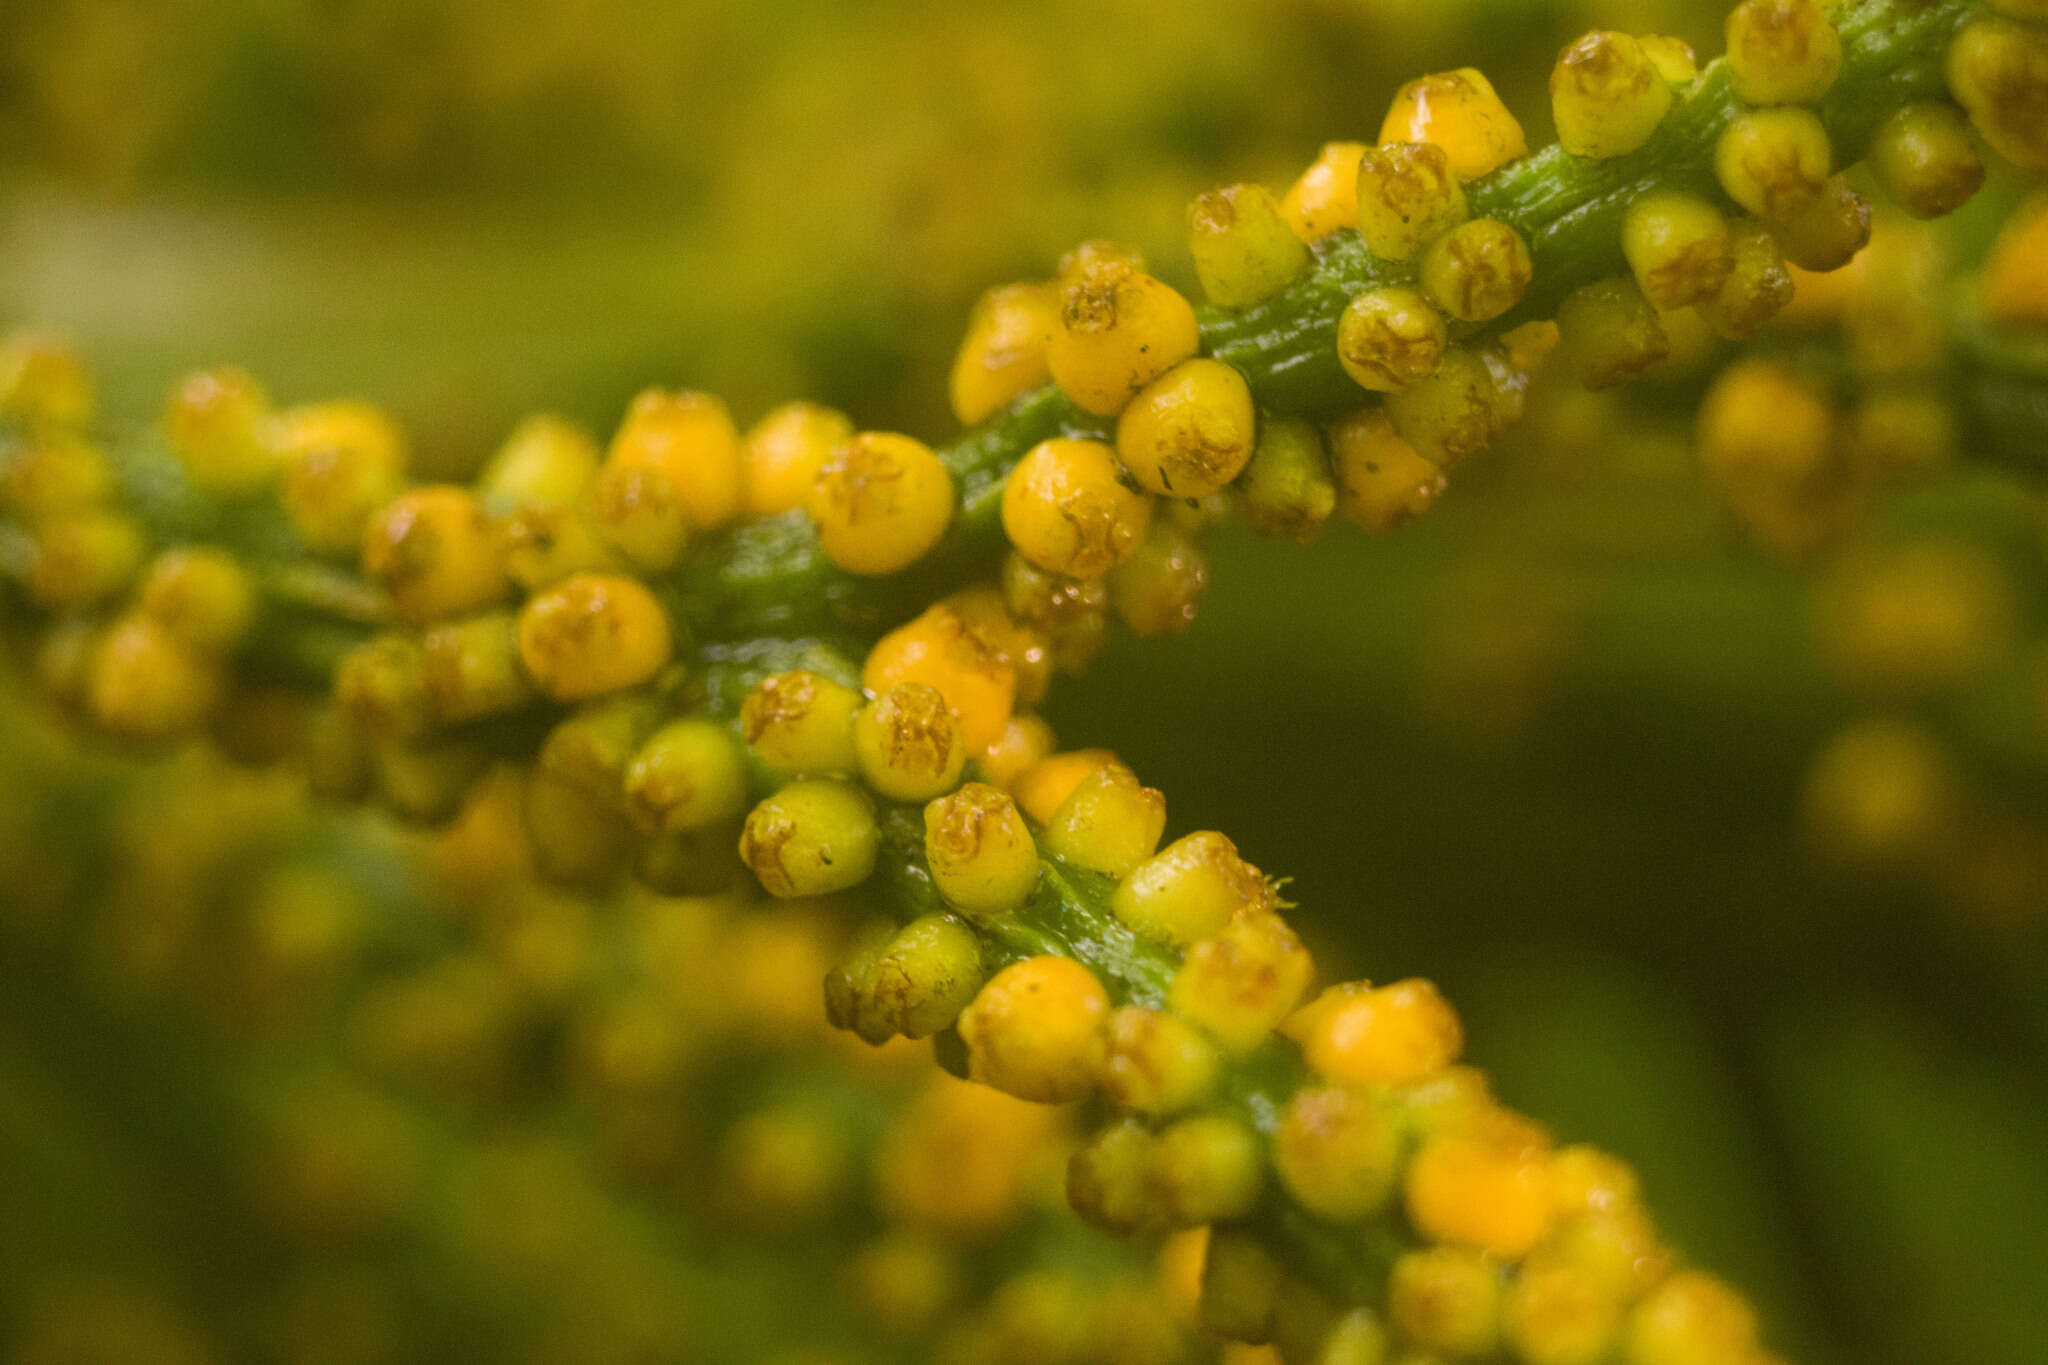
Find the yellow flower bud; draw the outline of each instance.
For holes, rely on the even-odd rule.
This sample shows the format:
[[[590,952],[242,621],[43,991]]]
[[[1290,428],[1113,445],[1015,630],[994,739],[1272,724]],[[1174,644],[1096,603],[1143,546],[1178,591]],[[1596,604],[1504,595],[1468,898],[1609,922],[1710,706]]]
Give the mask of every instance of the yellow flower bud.
[[[1251,1051],[1293,1010],[1313,980],[1313,962],[1290,927],[1279,916],[1262,910],[1239,914],[1217,934],[1191,945],[1169,991],[1170,1009],[1202,1026],[1232,1053]]]
[[[1615,1297],[1586,1272],[1568,1265],[1530,1266],[1510,1283],[1503,1315],[1503,1335],[1517,1356],[1531,1365],[1592,1365],[1609,1358],[1619,1325],[1620,1306]]]
[[[1200,195],[1189,207],[1190,249],[1200,281],[1210,300],[1222,308],[1248,308],[1277,292],[1306,270],[1311,258],[1269,190],[1260,185],[1241,184]]]
[[[1498,1342],[1501,1307],[1501,1273],[1499,1267],[1474,1251],[1453,1247],[1436,1247],[1406,1253],[1396,1260],[1388,1279],[1388,1315],[1402,1337],[1420,1348],[1456,1357],[1479,1357],[1492,1353]]]
[[[806,507],[819,475],[835,449],[856,435],[852,422],[842,413],[815,403],[801,401],[782,404],[762,417],[746,434],[741,450],[743,510],[749,517],[767,517]]]
[[[1527,153],[1527,141],[1522,129],[1483,74],[1470,67],[1411,80],[1396,94],[1382,127],[1378,142],[1430,142],[1443,148],[1458,179],[1472,181]]]
[[[1982,185],[1987,170],[1973,143],[1965,116],[1950,104],[1929,102],[1906,105],[1889,116],[1874,133],[1866,158],[1878,182],[1894,203],[1916,218],[1929,219],[1944,216],[1965,204]]]
[[[1365,1092],[1338,1087],[1302,1088],[1288,1103],[1273,1134],[1273,1158],[1279,1179],[1295,1201],[1316,1217],[1337,1221],[1361,1218],[1380,1210],[1393,1191],[1400,1148],[1398,1133]]]
[[[398,495],[408,459],[403,435],[384,413],[362,402],[344,401],[298,406],[279,414],[268,430],[267,439],[279,449],[285,464],[285,481],[281,496],[287,515],[310,546],[324,553],[358,552],[365,528],[371,516]]]
[[[822,468],[807,505],[826,555],[843,570],[860,575],[888,575],[912,565],[937,544],[952,520],[955,497],[953,479],[932,449],[907,435],[864,432],[837,447]]]
[[[1756,1312],[1729,1285],[1701,1272],[1687,1271],[1675,1274],[1632,1310],[1624,1332],[1627,1365],[1716,1365],[1722,1361],[1751,1360],[1758,1344]]]
[[[475,611],[503,599],[510,587],[497,538],[479,501],[466,489],[451,485],[434,485],[405,492],[374,514],[366,527],[362,555],[363,572],[386,588],[399,614],[415,625]]]
[[[1564,351],[1581,383],[1591,390],[1611,387],[1654,367],[1669,355],[1670,344],[1654,307],[1631,278],[1616,277],[1579,288],[1560,301],[1556,319]]]
[[[256,591],[247,571],[229,553],[213,547],[191,546],[168,551],[156,558],[146,571],[139,592],[141,608],[187,648],[218,654],[233,649],[242,641],[256,618]]]
[[[1393,530],[1432,507],[1447,483],[1441,466],[1425,458],[1397,433],[1384,407],[1357,410],[1333,424],[1328,432],[1331,461],[1334,470],[1338,510],[1361,529],[1377,534]]]
[[[1950,44],[1945,57],[1945,74],[1950,92],[1969,114],[1972,125],[1991,148],[2016,165],[2035,172],[2048,171],[2048,39],[2038,29],[1999,19],[1979,19],[1969,24]]]
[[[511,711],[527,703],[534,695],[520,662],[516,619],[510,611],[499,611],[438,625],[427,631],[422,643],[424,688],[435,717],[444,722],[460,722]]]
[[[100,603],[126,587],[143,561],[147,544],[141,527],[130,517],[112,512],[86,511],[49,520],[37,530],[28,579],[30,594],[43,606],[74,611]]]
[[[948,903],[972,915],[1000,915],[1020,908],[1035,889],[1040,871],[1036,845],[1014,801],[998,789],[979,783],[970,783],[931,802],[924,808],[926,856],[934,884]]]
[[[476,478],[479,498],[494,511],[562,508],[576,501],[590,484],[599,467],[600,455],[596,442],[582,427],[551,414],[538,414],[522,420]]]
[[[10,335],[0,347],[0,413],[39,433],[57,429],[80,429],[91,419],[94,403],[93,382],[84,362],[73,347],[62,338],[24,330]]]
[[[964,741],[970,753],[983,751],[1000,736],[1013,711],[1017,687],[1015,666],[956,606],[944,601],[879,640],[863,663],[862,687],[878,697],[899,683],[918,682],[938,690],[959,720]]]
[[[1208,579],[1208,557],[1196,538],[1170,518],[1157,521],[1134,553],[1110,572],[1111,601],[1121,619],[1140,638],[1154,638],[1178,632],[1191,624]]]
[[[1672,88],[1640,41],[1626,34],[1598,29],[1564,48],[1549,78],[1552,108],[1561,146],[1575,156],[1604,159],[1631,153],[1648,140],[1673,103]]]
[[[740,723],[745,741],[763,761],[785,773],[809,775],[851,775],[859,765],[854,743],[854,719],[863,702],[858,691],[809,670],[796,670],[764,678],[743,698]]]
[[[1284,194],[1279,208],[1282,217],[1301,241],[1311,243],[1341,228],[1358,226],[1358,186],[1360,161],[1368,152],[1364,144],[1354,142],[1333,142],[1322,145],[1317,157]]]
[[[1067,1167],[1066,1192],[1070,1206],[1090,1226],[1115,1235],[1127,1235],[1159,1220],[1163,1213],[1150,1179],[1156,1141],[1145,1125],[1129,1119],[1107,1124],[1073,1152]]]
[[[649,389],[635,397],[611,442],[591,493],[599,522],[618,550],[645,570],[664,570],[675,563],[690,534],[717,529],[739,513],[741,472],[737,431],[723,402],[707,394]]]
[[[1501,427],[1493,372],[1483,357],[1468,350],[1452,347],[1433,374],[1387,396],[1384,408],[1396,432],[1420,455],[1442,467],[1451,467],[1489,445]]]
[[[1183,1111],[1204,1099],[1215,1083],[1221,1059],[1215,1046],[1201,1031],[1177,1016],[1138,1006],[1124,1006],[1111,1015],[1102,1084],[1105,1095],[1116,1106],[1156,1117]]]
[[[1748,112],[1735,118],[1721,133],[1715,146],[1715,171],[1722,189],[1747,211],[1771,221],[1784,221],[1819,196],[1831,169],[1832,151],[1827,132],[1813,112],[1797,107],[1777,107]]]
[[[881,941],[856,949],[849,959],[826,978],[827,1015],[836,1027],[850,1029],[869,1043],[878,1045],[897,1035],[920,1040],[951,1026],[982,986],[981,950],[977,938],[960,920],[948,915],[928,915],[916,920]]]
[[[1724,338],[1734,340],[1746,338],[1781,311],[1793,296],[1793,282],[1777,240],[1769,229],[1758,220],[1748,219],[1733,225],[1729,239],[1729,273],[1716,295],[1697,304],[1701,316]]]
[[[1262,874],[1239,856],[1236,846],[1221,833],[1206,831],[1186,836],[1134,868],[1113,893],[1110,907],[1119,920],[1142,933],[1176,945],[1185,945],[1219,932],[1239,910],[1270,906],[1271,894]]]
[[[1254,408],[1247,383],[1235,369],[1217,360],[1193,359],[1181,363],[1143,388],[1123,411],[1117,426],[1116,452],[1139,485],[1152,492],[1178,498],[1198,498],[1222,488],[1234,479],[1251,457],[1256,433]]]
[[[1069,959],[1048,955],[1017,962],[990,978],[959,1018],[958,1028],[967,1048],[970,1078],[1023,1099],[1058,1104],[1084,1097],[1094,1087],[1106,1050],[1105,1023],[1111,1007],[1105,990],[1089,969]]]
[[[1700,302],[1717,294],[1728,274],[1728,224],[1717,208],[1697,196],[1667,191],[1653,191],[1633,200],[1625,214],[1622,235],[1623,252],[1643,292],[1659,310],[1670,311]]]
[[[1105,767],[1082,779],[1045,824],[1041,840],[1046,851],[1072,864],[1115,877],[1125,876],[1156,849],[1165,821],[1165,802],[1162,793],[1142,786],[1126,768]]]
[[[667,614],[651,592],[636,579],[616,575],[580,573],[530,599],[519,613],[519,650],[528,674],[545,694],[557,701],[578,701],[635,687],[652,679],[670,660],[673,640]]]
[[[137,614],[121,618],[97,642],[90,665],[87,700],[94,719],[111,732],[136,739],[159,740],[185,735],[198,727],[211,712],[221,693],[223,681],[217,661],[182,644],[153,617]]]
[[[1361,387],[1387,393],[1426,377],[1439,365],[1447,343],[1447,325],[1443,314],[1417,291],[1400,286],[1366,291],[1353,298],[1338,321],[1337,356],[1346,371]]]
[[[1362,237],[1374,254],[1389,260],[1410,260],[1430,241],[1465,220],[1469,211],[1463,188],[1444,148],[1428,141],[1399,141],[1364,151],[1358,162],[1356,181],[1356,222]]]
[[[1539,1242],[1555,1217],[1549,1187],[1548,1144],[1541,1132],[1526,1121],[1500,1111],[1467,1130],[1445,1132],[1424,1143],[1411,1162],[1406,1177],[1406,1205],[1412,1227],[1432,1241],[1465,1245],[1505,1260],[1520,1260]]]
[[[1284,1030],[1301,1045],[1305,1061],[1319,1074],[1331,1080],[1356,1085],[1408,1085],[1428,1079],[1454,1062],[1463,1046],[1462,1027],[1456,1013],[1431,982],[1413,978],[1377,989],[1356,982],[1332,987],[1288,1023]]]
[[[270,406],[268,396],[250,373],[236,366],[187,374],[174,391],[163,413],[164,430],[172,448],[195,485],[211,494],[230,496],[243,495],[268,485],[280,472],[280,458],[260,434]]]
[[[1521,301],[1534,271],[1527,247],[1520,234],[1506,224],[1489,218],[1463,223],[1429,245],[1422,258],[1422,285],[1429,298],[1456,318],[1470,322],[1488,321],[1508,311]]]
[[[1111,258],[1091,258],[1063,283],[1058,324],[1047,352],[1051,376],[1070,400],[1087,411],[1103,416],[1115,415],[1141,389],[1200,349],[1199,329],[1191,306],[1175,290],[1124,261]]]
[[[1338,496],[1328,453],[1316,429],[1307,422],[1270,418],[1262,423],[1252,457],[1236,483],[1240,512],[1247,525],[1258,534],[1289,539],[1304,544],[1313,541],[1336,508]]]
[[[1264,1163],[1257,1135],[1240,1121],[1220,1115],[1200,1115],[1179,1120],[1163,1130],[1153,1144],[1146,1179],[1163,1216],[1178,1225],[1193,1226],[1246,1217],[1255,1209],[1264,1181]]]
[[[912,682],[896,684],[857,715],[854,726],[855,751],[862,777],[876,791],[890,800],[913,802],[928,801],[958,786],[968,758],[958,722],[941,693],[926,685]]]
[[[1840,73],[1843,59],[1842,43],[1825,8],[1816,0],[1743,0],[1729,14],[1725,23],[1726,59],[1732,87],[1739,98],[1752,105],[1812,104],[1828,92]]]
[[[1096,440],[1055,439],[1040,443],[1023,456],[1004,483],[1001,513],[1005,534],[1020,554],[1047,571],[1074,577],[1098,577],[1131,553],[1151,525],[1152,498],[1123,484],[1114,449]]]
[[[1050,378],[1049,347],[1058,323],[1058,297],[1052,286],[1036,283],[1019,283],[992,288],[978,299],[950,374],[949,395],[955,416],[966,426],[979,423],[1016,398],[1043,385]]]

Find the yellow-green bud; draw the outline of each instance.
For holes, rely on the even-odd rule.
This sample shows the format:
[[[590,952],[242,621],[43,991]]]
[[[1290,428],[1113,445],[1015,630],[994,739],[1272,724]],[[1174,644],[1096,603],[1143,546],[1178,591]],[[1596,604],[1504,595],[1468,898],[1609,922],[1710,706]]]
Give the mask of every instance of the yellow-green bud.
[[[1530,283],[1534,269],[1526,243],[1516,229],[1496,219],[1478,219],[1460,225],[1431,243],[1424,253],[1421,266],[1422,286],[1428,297],[1454,317],[1467,322],[1489,321],[1519,304]]]
[[[1600,159],[1622,155],[1637,149],[1649,138],[1673,103],[1672,89],[1640,42],[1629,35],[1611,31],[1592,31],[1564,49],[1549,78],[1552,109],[1560,144],[1572,155]]]
[[[813,896],[851,889],[867,879],[874,867],[880,837],[871,800],[858,787],[832,780],[806,779],[791,783],[756,806],[747,819],[739,844],[740,855],[767,890],[777,897]]]
[[[1360,1218],[1379,1210],[1393,1193],[1400,1149],[1399,1134],[1366,1092],[1340,1087],[1304,1088],[1290,1100],[1273,1135],[1273,1158],[1280,1181],[1297,1202],[1312,1215],[1335,1221]]]
[[[937,688],[920,683],[898,683],[857,714],[854,723],[854,745],[861,774],[868,785],[888,799],[909,802],[927,802],[957,786],[965,769],[967,754],[958,720]]]
[[[1176,945],[1185,945],[1219,932],[1239,910],[1267,905],[1271,897],[1262,874],[1242,858],[1233,842],[1219,832],[1203,831],[1182,838],[1132,870],[1112,894],[1111,909],[1118,919],[1135,930]]]
[[[628,694],[587,703],[554,727],[542,742],[536,767],[611,801],[621,799],[623,775],[629,761],[664,717],[662,705],[656,698],[641,694]]]
[[[1198,1115],[1178,1121],[1159,1133],[1150,1156],[1149,1183],[1161,1213],[1173,1223],[1194,1226],[1249,1216],[1258,1202],[1264,1179],[1264,1164],[1257,1135],[1241,1121],[1219,1115]]]
[[[1973,127],[1996,152],[2022,168],[2038,172],[2048,171],[2048,37],[2037,28],[1998,19],[1980,19],[1970,24],[1950,43],[1945,60],[1945,73],[1950,92],[1969,114]]]
[[[1730,271],[1717,295],[1698,304],[1700,314],[1723,337],[1734,341],[1748,337],[1778,313],[1792,298],[1794,286],[1777,239],[1766,225],[1756,219],[1746,219],[1732,225],[1729,238]]]
[[[256,593],[247,571],[226,552],[213,547],[193,546],[170,550],[157,557],[146,571],[140,590],[141,608],[188,648],[215,653],[231,650],[242,641],[256,617]]]
[[[1752,105],[1811,104],[1827,93],[1840,73],[1843,57],[1842,43],[1825,8],[1815,0],[1744,0],[1731,11],[1725,23],[1726,59],[1732,87],[1739,98]]]
[[[1632,278],[1614,277],[1579,288],[1560,302],[1556,318],[1563,351],[1581,383],[1591,390],[1609,387],[1634,377],[1667,358],[1670,344],[1653,306]]]
[[[1451,347],[1434,374],[1386,397],[1385,410],[1397,433],[1420,455],[1441,467],[1450,467],[1488,446],[1496,433],[1494,377],[1483,358],[1467,349]]]
[[[1748,112],[1737,117],[1723,130],[1716,144],[1714,159],[1717,178],[1725,193],[1749,212],[1775,222],[1784,220],[1819,196],[1831,169],[1832,149],[1826,130],[1812,111],[1795,107],[1776,107]]]
[[[1359,164],[1357,191],[1358,230],[1372,253],[1390,260],[1408,260],[1417,254],[1427,242],[1465,220],[1468,210],[1464,190],[1445,150],[1433,142],[1398,142],[1367,150]]]
[[[1404,1339],[1420,1347],[1458,1357],[1476,1357],[1491,1354],[1498,1342],[1501,1307],[1501,1267],[1482,1253],[1465,1248],[1442,1246],[1410,1252],[1397,1259],[1388,1278],[1388,1317]]]
[[[1171,518],[1156,521],[1136,550],[1109,574],[1111,601],[1120,617],[1138,637],[1153,638],[1176,633],[1191,624],[1208,579],[1208,556],[1195,535]]]
[[[853,723],[863,701],[858,691],[809,670],[796,670],[768,677],[751,689],[741,705],[741,726],[746,742],[763,761],[784,772],[812,775],[850,775],[858,769]]]
[[[1115,1235],[1126,1235],[1158,1220],[1164,1211],[1151,1181],[1156,1141],[1144,1124],[1128,1119],[1108,1124],[1077,1148],[1069,1160],[1066,1181],[1067,1199],[1075,1211],[1092,1226]]]
[[[115,513],[89,510],[47,521],[38,531],[28,581],[30,593],[41,605],[62,610],[82,609],[100,603],[126,587],[141,564],[146,551],[146,539],[140,526],[132,518]]]
[[[952,1026],[983,984],[979,942],[965,924],[950,915],[927,915],[912,922],[885,940],[860,947],[826,979],[826,1002],[829,1021],[875,1045],[897,1035],[922,1039]]]
[[[1338,321],[1337,354],[1346,372],[1364,388],[1389,393],[1430,375],[1440,362],[1447,343],[1447,325],[1443,314],[1417,291],[1403,286],[1369,290],[1354,297]]]
[[[1256,1233],[1222,1225],[1211,1230],[1203,1271],[1200,1310],[1201,1324],[1211,1332],[1226,1339],[1256,1344],[1269,1341],[1276,1302],[1285,1276],[1283,1266]]]
[[[640,827],[651,832],[701,829],[738,817],[746,808],[748,783],[740,744],[724,725],[708,718],[695,717],[676,720],[658,729],[634,755],[623,772],[623,788],[631,811]]]
[[[617,882],[626,866],[635,831],[619,807],[616,791],[598,792],[543,770],[530,775],[524,791],[524,826],[538,872],[546,881],[591,891],[604,890]]]
[[[1114,765],[1091,774],[1080,783],[1055,812],[1042,833],[1042,844],[1048,852],[1072,864],[1114,877],[1125,876],[1156,849],[1165,825],[1165,802],[1162,793],[1142,786],[1128,770]]]
[[[1241,517],[1254,532],[1306,544],[1314,540],[1335,509],[1337,493],[1327,453],[1314,426],[1300,420],[1271,418],[1263,422],[1251,461],[1235,483]]]
[[[997,915],[1020,909],[1036,888],[1039,872],[1037,848],[1023,816],[1010,796],[987,784],[970,782],[925,807],[926,855],[934,884],[948,903],[972,915]]]
[[[1848,263],[1869,242],[1871,227],[1871,204],[1839,175],[1830,178],[1819,193],[1773,225],[1776,239],[1787,260],[1804,269],[1823,272],[1835,270]]]
[[[1246,308],[1277,292],[1308,268],[1309,251],[1282,216],[1275,196],[1263,185],[1241,184],[1202,194],[1189,207],[1190,249],[1201,284],[1210,300],[1222,308]]]
[[[383,805],[402,819],[426,825],[442,824],[456,815],[476,778],[484,771],[488,757],[476,746],[468,742],[435,739],[418,742],[385,739],[375,744],[372,754],[375,792]]]
[[[1124,1006],[1111,1015],[1108,1032],[1108,1049],[1101,1085],[1111,1104],[1157,1117],[1185,1110],[1206,1096],[1215,1082],[1220,1062],[1216,1046],[1201,1031],[1179,1017],[1139,1006]]]
[[[539,414],[527,418],[518,425],[476,479],[479,496],[491,511],[501,512],[516,508],[550,509],[565,507],[578,499],[597,472],[601,456],[594,438],[584,429],[558,416]]]
[[[1962,112],[1943,103],[1916,103],[1897,110],[1881,124],[1871,140],[1866,159],[1881,186],[1894,203],[1916,218],[1929,219],[1946,215],[1964,205],[1982,185],[1986,172]]]
[[[336,666],[334,693],[341,712],[363,733],[382,739],[414,737],[423,733],[432,725],[433,712],[426,688],[426,657],[420,638],[409,634],[389,633],[377,635],[349,649]]]
[[[1633,200],[1625,214],[1622,237],[1624,253],[1643,292],[1659,310],[1670,311],[1712,298],[1720,289],[1729,271],[1727,222],[1718,209],[1698,196],[1668,191],[1653,191]]]
[[[275,479],[283,469],[279,455],[259,437],[259,430],[270,409],[268,397],[250,373],[235,366],[190,374],[180,381],[165,409],[163,420],[169,443],[195,485],[215,495],[238,495],[250,493]]]
[[[1251,1052],[1295,1007],[1313,979],[1313,962],[1290,927],[1274,913],[1256,911],[1238,915],[1218,933],[1190,946],[1169,990],[1169,1008],[1209,1031],[1229,1052]]]
[[[499,611],[435,626],[427,632],[422,643],[424,687],[434,716],[444,722],[460,722],[512,711],[533,700],[534,692],[519,659],[516,615],[508,611]]]

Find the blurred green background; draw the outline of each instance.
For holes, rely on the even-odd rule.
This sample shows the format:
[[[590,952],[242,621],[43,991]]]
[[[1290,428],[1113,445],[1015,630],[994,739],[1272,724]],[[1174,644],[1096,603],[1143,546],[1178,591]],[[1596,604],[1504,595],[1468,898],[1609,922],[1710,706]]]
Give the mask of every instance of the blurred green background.
[[[1284,184],[1326,138],[1372,137],[1391,88],[1417,72],[1479,64],[1541,139],[1545,76],[1560,44],[1596,23],[1676,33],[1715,51],[1722,5],[1703,0],[1623,6],[1591,0],[1059,0],[1029,7],[633,0],[26,0],[0,9],[0,319],[66,331],[93,358],[113,426],[147,422],[177,373],[224,360],[250,365],[281,402],[362,395],[403,419],[425,472],[467,473],[525,412],[553,409],[606,430],[633,392],[655,382],[720,392],[743,421],[792,395],[835,403],[862,425],[946,434],[942,374],[973,296],[999,280],[1040,276],[1077,239],[1109,235],[1141,246],[1166,278],[1189,286],[1181,213],[1193,192],[1240,178]],[[1674,1240],[1756,1296],[1786,1354],[1810,1361],[2033,1365],[2048,1348],[2048,976],[2034,882],[1987,913],[1968,898],[1903,879],[1849,880],[1817,865],[1802,841],[1799,792],[1815,750],[1858,706],[1829,676],[1811,641],[1810,573],[1747,549],[1701,490],[1687,446],[1694,385],[1682,380],[1489,454],[1428,518],[1383,541],[1335,530],[1309,549],[1223,537],[1200,621],[1178,640],[1120,646],[1057,690],[1048,711],[1066,742],[1112,744],[1173,801],[1173,829],[1225,828],[1260,866],[1285,875],[1327,976],[1430,974],[1460,1003],[1501,1093],[1569,1138],[1597,1140],[1632,1159]],[[96,1063],[60,986],[1,987],[0,1096],[71,1084]],[[81,1105],[78,1160],[114,1163],[162,1138],[156,1105]],[[0,1216],[0,1268],[36,1265],[36,1223]],[[2030,495],[1991,479],[1956,501],[2024,517]]]

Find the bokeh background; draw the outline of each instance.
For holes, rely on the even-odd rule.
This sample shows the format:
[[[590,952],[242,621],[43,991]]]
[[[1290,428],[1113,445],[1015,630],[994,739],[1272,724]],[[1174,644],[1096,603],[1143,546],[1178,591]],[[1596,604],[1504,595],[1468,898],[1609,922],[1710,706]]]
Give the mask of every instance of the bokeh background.
[[[1598,1141],[1633,1159],[1674,1241],[1755,1295],[1781,1348],[1798,1360],[2028,1365],[2048,1358],[2048,851],[2041,770],[2001,795],[1943,876],[1847,872],[1816,855],[1801,796],[1828,738],[1871,710],[1817,644],[1819,567],[1755,547],[1702,487],[1689,437],[1711,350],[1627,400],[1542,399],[1529,431],[1461,476],[1430,516],[1384,540],[1335,529],[1311,548],[1223,536],[1197,625],[1171,642],[1121,642],[1046,707],[1067,742],[1113,745],[1172,801],[1173,829],[1225,828],[1259,866],[1284,874],[1327,976],[1430,974],[1459,1002],[1500,1093],[1568,1138]],[[1392,87],[1417,72],[1479,64],[1542,139],[1548,66],[1563,41],[1595,24],[1670,32],[1717,51],[1720,3],[1573,0],[1055,0],[1026,7],[807,0],[21,0],[0,10],[0,319],[63,330],[93,359],[111,428],[147,424],[178,373],[227,360],[249,365],[281,402],[359,395],[397,414],[426,473],[471,472],[525,413],[550,409],[606,431],[632,393],[653,382],[719,392],[744,422],[789,396],[832,402],[862,425],[945,435],[944,368],[975,294],[999,280],[1041,276],[1074,241],[1108,235],[1141,246],[1164,277],[1190,287],[1182,213],[1194,191],[1243,178],[1283,185],[1326,138],[1373,136]],[[774,1305],[840,1274],[829,1251],[721,1233],[690,1253],[723,1270],[632,1280],[589,1316],[675,1313],[693,1325],[604,1357],[569,1313],[542,1330],[424,1252],[398,1308],[378,1307],[394,1264],[353,1244],[332,1279],[268,1291],[265,1214],[241,1197],[222,1094],[297,1065],[260,1046],[226,1065],[207,1025],[171,1025],[99,979],[10,947],[0,985],[0,1336],[33,1361],[286,1359],[568,1358],[873,1358],[851,1335],[792,1345]],[[138,843],[120,830],[191,774],[77,753],[15,716],[5,886],[84,916]],[[2037,489],[1966,467],[1894,520],[2004,547],[2015,642],[2040,629],[2042,517]],[[616,1185],[576,1137],[551,1141],[517,1190],[593,1190],[585,1254],[612,1268],[665,1241],[672,1208]],[[360,817],[310,834],[402,913],[419,913],[418,869]],[[1962,277],[2021,186],[2000,184],[1945,239]],[[461,1109],[436,1141],[496,1148],[503,1110]],[[1046,1243],[1077,1267],[1100,1253],[1078,1232]],[[777,1083],[833,1095],[835,1062]],[[590,1292],[541,1275],[526,1297]]]

